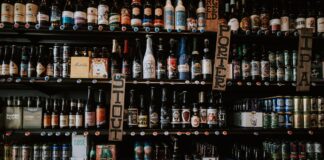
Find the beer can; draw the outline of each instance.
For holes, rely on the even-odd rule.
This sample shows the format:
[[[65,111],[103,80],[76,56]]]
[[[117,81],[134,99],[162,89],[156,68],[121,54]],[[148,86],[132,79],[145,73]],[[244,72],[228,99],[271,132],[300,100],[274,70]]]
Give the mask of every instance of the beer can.
[[[61,146],[57,144],[53,144],[52,147],[52,160],[60,160],[61,158]]]
[[[41,146],[37,144],[34,144],[33,149],[33,160],[40,160],[41,158]]]
[[[292,64],[292,59],[290,58],[292,58],[288,50],[284,50],[284,66],[291,66]]]
[[[51,155],[52,155],[51,151],[51,147],[49,145],[45,144],[44,145],[43,143],[42,148],[41,154],[42,160],[51,160]]]
[[[306,129],[310,128],[310,114],[308,113],[304,113],[303,116],[303,128]]]
[[[17,145],[13,145],[12,148],[12,160],[19,160],[21,156],[21,146]]]
[[[53,57],[54,63],[61,62],[61,61],[60,46],[56,45],[54,45],[53,50],[53,55],[54,59]]]
[[[298,154],[299,159],[306,159],[306,144],[303,142],[298,142],[298,146],[299,156]]]
[[[285,112],[292,113],[294,108],[293,99],[293,97],[291,96],[286,96],[285,99]]]
[[[278,119],[279,127],[281,128],[285,128],[286,122],[285,117],[286,119],[285,113],[278,113]]]
[[[271,128],[274,128],[272,129],[277,128],[279,127],[279,118],[277,113],[273,112],[271,114]]]
[[[313,114],[313,112],[310,116],[310,128],[318,128],[318,114]]]
[[[285,100],[283,96],[279,96],[277,97],[276,98],[276,112],[284,112],[285,110]]]
[[[4,160],[11,160],[12,158],[12,149],[13,149],[11,145],[7,144],[5,144],[4,147]]]
[[[293,72],[292,74],[292,68],[290,66],[286,66],[285,69],[285,73],[284,71],[285,74],[284,79],[287,83],[288,82],[292,81],[292,76]]]
[[[286,70],[282,67],[278,67],[276,72],[277,74],[277,81],[281,82],[284,81],[285,71]]]
[[[54,74],[53,77],[58,78],[62,77],[61,76],[61,72],[62,68],[61,63],[57,62],[56,61],[53,65],[54,70]]]
[[[290,142],[290,148],[289,146],[290,152],[290,159],[293,160],[297,160],[298,158],[298,144],[295,142]]]
[[[65,62],[66,63],[70,62],[70,54],[71,56],[70,50],[70,46],[69,46],[66,44],[64,44],[63,49],[63,56],[62,54],[63,60],[63,64]]]
[[[268,53],[268,57],[270,65],[271,66],[276,66],[276,54],[274,52],[270,51]]]
[[[281,148],[280,144],[276,143],[273,143],[272,146],[272,159],[279,159],[280,158]]]
[[[298,51],[294,50],[292,52],[292,65],[293,67],[297,67],[297,52]]]
[[[282,142],[281,147],[281,158],[282,160],[286,160],[289,159],[289,154],[290,150],[289,149],[289,143],[285,142]]]
[[[263,118],[263,128],[271,128],[271,114],[267,113],[264,113]]]
[[[293,116],[294,116],[293,125],[294,123],[294,128],[299,129],[299,128],[303,128],[303,115],[301,113],[297,113],[295,112]]]
[[[307,142],[306,145],[306,155],[307,159],[314,159],[315,155],[315,147],[314,143],[310,142]]]
[[[25,145],[23,145],[22,148],[22,160],[30,160],[31,158],[31,146]]]
[[[62,147],[62,158],[63,160],[67,160],[70,159],[71,155],[70,145],[68,144],[63,144]]]
[[[285,116],[285,128],[292,128],[293,124],[293,114],[291,113],[286,113]]]
[[[322,145],[320,143],[316,142],[314,143],[315,153],[315,160],[319,160],[323,159],[322,150]]]
[[[318,128],[324,128],[324,112],[323,114],[319,114],[318,117]]]
[[[311,102],[310,97],[306,96],[304,96],[303,99],[303,112],[305,113],[309,113],[310,111],[311,106]]]
[[[62,77],[65,78],[69,78],[70,76],[70,63],[68,62],[63,62],[62,65]]]
[[[302,108],[303,105],[301,97],[297,96],[294,96],[294,101],[293,106],[294,104],[294,110],[293,108],[294,112],[297,112],[298,113],[303,111],[303,106]]]
[[[311,103],[310,112],[312,113],[316,112],[314,113],[318,112],[318,102],[316,97],[312,97],[311,99]]]
[[[284,53],[280,51],[277,51],[276,54],[276,64],[278,68],[280,68],[284,67],[285,57],[284,58]]]
[[[272,103],[271,105],[272,111],[276,112],[276,107],[277,99],[275,98],[273,98],[271,99]]]
[[[295,82],[297,81],[297,69],[298,68],[294,67],[292,69],[292,81]]]

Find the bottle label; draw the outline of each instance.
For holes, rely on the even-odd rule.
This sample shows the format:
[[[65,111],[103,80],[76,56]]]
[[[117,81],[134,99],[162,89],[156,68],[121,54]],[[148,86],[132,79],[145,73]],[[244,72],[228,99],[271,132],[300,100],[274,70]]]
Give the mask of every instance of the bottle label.
[[[97,126],[100,125],[102,125],[106,123],[106,109],[104,108],[97,108],[96,111],[96,122]]]
[[[276,68],[274,67],[270,67],[270,79],[274,80],[275,78],[276,80],[276,73],[277,75]]]
[[[180,109],[172,109],[172,122],[170,123],[175,124],[180,124],[181,120],[181,118],[180,120],[181,116]]]
[[[122,73],[126,75],[127,76],[131,75],[130,74],[130,67],[128,61],[124,60],[122,66]]]
[[[316,22],[314,17],[309,17],[307,18],[306,19],[306,28],[311,28],[313,31],[314,34],[316,30]]]
[[[241,20],[240,24],[240,28],[244,31],[250,30],[250,18],[248,17],[243,17]]]
[[[32,65],[30,62],[28,65],[28,77],[32,77],[35,76],[36,68],[33,66]]]
[[[60,125],[58,126],[63,127],[68,127],[69,120],[68,119],[68,115],[60,115]]]
[[[210,59],[203,59],[202,62],[202,74],[212,74],[212,60]]]
[[[324,32],[324,17],[319,17],[321,18],[317,18],[317,32],[321,33]]]
[[[164,28],[167,29],[174,29],[174,11],[171,9],[165,9],[165,10],[164,14],[165,12],[164,18],[165,24]]]
[[[207,109],[207,116],[208,114],[207,124],[212,124],[216,125],[217,123],[217,109]]]
[[[162,15],[163,17],[163,9],[161,8],[156,8],[155,11],[155,13],[154,26],[158,27],[162,27],[164,23],[163,19]]]
[[[39,13],[38,13],[37,17],[37,21],[40,22],[42,21],[49,22],[49,16],[47,14]]]
[[[252,29],[256,30],[260,28],[261,22],[259,15],[251,15],[250,20],[251,18],[251,25]]]
[[[96,24],[98,23],[98,9],[94,7],[88,7],[87,10],[87,23],[91,23]]]
[[[10,61],[10,67],[9,71],[10,75],[14,75],[18,74],[18,67],[16,63],[12,61]]]
[[[95,120],[96,113],[94,112],[85,112],[85,126],[87,127],[91,127],[96,125],[96,120],[95,122],[96,118]]]
[[[296,21],[296,29],[301,29],[306,27],[306,19],[304,18],[297,18]]]
[[[241,66],[240,61],[236,60],[234,60],[232,61],[233,69],[233,78],[235,79],[241,76]]]
[[[131,16],[129,10],[127,8],[123,8],[121,11],[121,24],[127,26],[131,25]]]
[[[225,119],[226,115],[225,112],[220,111],[218,114],[218,119],[220,123],[225,123]]]
[[[54,72],[53,64],[49,63],[47,66],[46,71],[46,75],[49,76],[53,76],[54,75],[53,71]]]
[[[169,79],[176,78],[177,76],[177,59],[173,57],[169,57],[167,60],[167,64],[168,76]]]
[[[109,24],[112,25],[118,25],[120,23],[121,19],[120,14],[114,13],[110,15],[109,20]]]
[[[43,122],[44,128],[51,127],[51,115],[44,115]]]
[[[161,120],[161,124],[168,125],[170,123],[170,119],[168,110],[167,109],[162,107],[161,110],[161,115],[160,120],[161,118],[160,122]]]
[[[200,123],[205,124],[207,123],[207,109],[202,109],[201,107],[199,112],[200,116],[199,114],[200,119]]]
[[[277,75],[277,80],[280,81],[284,79],[285,71],[284,73],[284,68],[277,68],[277,73],[276,71]]]
[[[195,128],[199,127],[200,122],[199,121],[199,117],[197,116],[193,116],[191,119],[191,124],[193,128]]]
[[[136,108],[128,108],[128,126],[137,126],[138,124],[138,109]]]
[[[260,61],[258,61],[252,60],[251,65],[251,75],[254,76],[259,76],[260,74]]]
[[[193,30],[197,29],[197,23],[196,19],[192,18],[193,17],[188,17],[187,20],[187,30]]]
[[[14,8],[15,8],[14,13],[14,22],[26,23],[25,22],[25,18],[27,17],[25,16],[26,10],[26,6],[24,4],[20,3],[15,3]]]
[[[186,18],[185,11],[176,11],[175,16],[175,20],[176,28],[178,28],[184,30],[185,30],[186,22]]]
[[[274,31],[279,31],[281,28],[281,20],[279,19],[271,19],[270,24],[271,26],[271,30]]]
[[[251,76],[251,64],[246,61],[243,60],[242,63],[242,76],[246,78]]]
[[[61,11],[60,11],[58,6],[52,6],[51,13],[51,22],[60,22],[61,20]]]
[[[65,24],[73,24],[73,16],[74,18],[73,12],[69,11],[63,11],[62,16],[62,23]]]
[[[137,26],[137,27],[142,25],[142,20],[137,18],[132,18],[131,21],[131,26]]]
[[[133,65],[132,69],[133,73],[132,71],[133,75],[132,77],[136,79],[138,78],[142,78],[140,77],[141,75],[141,71],[142,71],[140,63],[136,62],[137,61],[133,61]]]
[[[269,26],[270,26],[269,23],[270,19],[268,14],[264,13],[266,14],[260,14],[261,24],[261,30],[268,30]]]
[[[289,31],[291,32],[295,31],[296,27],[296,23],[295,19],[291,18],[289,20]]]
[[[191,73],[192,77],[200,76],[202,72],[201,68],[202,70],[202,68],[200,63],[193,63],[191,66]]]
[[[147,16],[151,16],[152,14],[152,8],[145,8],[144,11],[144,15]]]
[[[268,78],[270,75],[270,66],[269,61],[261,61],[261,77],[264,78]]]
[[[13,23],[14,13],[14,6],[12,4],[6,3],[3,2],[1,5],[1,22],[8,23]]]
[[[199,12],[201,13],[197,13],[197,20],[198,30],[202,30],[205,29],[206,25],[206,13],[204,12]]]
[[[178,71],[181,73],[182,72],[186,72],[186,73],[190,71],[189,66],[188,64],[182,64],[180,65],[179,63],[178,67]]]
[[[98,24],[101,25],[107,25],[109,24],[108,19],[109,7],[106,5],[98,5]]]
[[[156,76],[155,61],[155,60],[152,54],[148,54],[148,55],[144,57],[143,64],[143,78],[146,79],[154,79]]]
[[[132,8],[132,15],[135,16],[139,16],[141,12],[141,9],[139,7],[136,7]]]
[[[75,11],[74,16],[74,24],[85,24],[86,22],[87,14],[85,12],[79,11]]]
[[[281,17],[281,31],[286,32],[290,31],[289,30],[289,17],[288,16],[285,16]]]
[[[154,112],[150,114],[150,124],[153,125],[158,125],[159,121],[159,117],[158,113]]]
[[[182,117],[182,123],[185,124],[190,124],[190,116],[191,118],[190,113],[190,109],[182,109],[182,113],[181,111],[182,115],[181,113]]]
[[[71,114],[73,115],[71,115],[70,113],[69,118],[69,127],[75,127],[76,125],[76,115]]]
[[[58,126],[59,124],[59,115],[52,115],[51,119],[52,117],[51,122],[52,126]]]
[[[37,76],[41,76],[44,72],[45,74],[46,69],[42,64],[38,62],[37,65],[36,70]]]
[[[157,75],[160,75],[157,77],[162,77],[166,74],[166,70],[164,64],[163,63],[159,61],[157,64]]]
[[[76,119],[75,126],[78,127],[82,127],[83,125],[83,115],[76,115]]]
[[[228,23],[228,24],[230,27],[232,31],[238,31],[239,27],[239,22],[237,18],[231,18]]]
[[[147,123],[148,119],[147,115],[139,115],[138,118],[138,127],[141,128],[145,128],[149,125]]]
[[[22,77],[26,77],[27,75],[28,68],[28,64],[22,63],[21,62],[20,71],[20,76]]]
[[[26,6],[26,22],[36,23],[37,18],[38,6],[38,5],[30,3],[27,3]]]

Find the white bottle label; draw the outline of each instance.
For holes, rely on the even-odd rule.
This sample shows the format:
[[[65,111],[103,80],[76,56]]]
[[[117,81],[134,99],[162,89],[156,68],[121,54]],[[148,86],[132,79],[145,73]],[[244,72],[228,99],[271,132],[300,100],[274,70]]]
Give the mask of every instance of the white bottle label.
[[[38,22],[43,21],[49,22],[49,16],[45,14],[38,13],[37,20]]]
[[[289,17],[287,16],[283,16],[285,17],[281,17],[281,31],[285,32],[289,31]]]
[[[85,24],[86,22],[86,20],[87,16],[85,12],[80,11],[76,11],[74,14],[74,23],[77,24]]]
[[[259,76],[260,74],[260,61],[256,61],[252,60],[251,65],[251,72],[252,76]]]
[[[234,18],[230,19],[230,21],[228,23],[228,24],[230,27],[232,31],[238,31],[239,27],[239,23],[238,19]]]
[[[148,54],[150,55],[145,56],[143,62],[143,79],[155,79],[156,75],[155,62],[155,60],[152,54]]]
[[[109,7],[106,5],[99,5],[98,8],[98,24],[101,25],[108,25],[109,23],[108,24],[108,19]]]
[[[296,29],[301,29],[306,27],[306,19],[304,18],[297,18],[296,21]]]
[[[20,3],[15,3],[14,9],[15,7],[14,14],[14,22],[18,22],[25,23],[25,17],[26,19],[25,15],[26,11],[26,6],[24,4]]]
[[[10,61],[10,65],[9,70],[10,75],[18,74],[18,66],[12,61]]]
[[[9,75],[10,71],[9,67],[10,69],[9,64],[2,64],[2,74],[0,75],[6,76],[4,75]]]
[[[87,23],[92,23],[97,24],[98,22],[98,9],[93,7],[89,7],[88,9],[87,7]]]
[[[8,23],[13,23],[14,21],[13,22],[14,18],[13,20],[14,16],[13,18],[14,14],[14,6],[8,3],[2,3],[1,6],[1,22]]]
[[[68,127],[69,120],[68,119],[68,115],[60,115],[60,120],[59,124],[60,122],[59,126],[62,127]]]
[[[213,125],[217,124],[217,110],[215,109],[207,109],[207,124],[215,124]]]
[[[76,115],[76,121],[75,126],[78,127],[82,127],[83,125],[83,116],[81,115]]]
[[[75,127],[76,125],[76,115],[69,115],[69,127]]]
[[[28,3],[26,5],[26,22],[36,23],[37,18],[38,6],[36,4]]]
[[[314,31],[311,32],[315,33],[316,29],[315,31],[316,27],[315,29],[316,22],[314,17],[309,17],[307,18],[306,19],[306,28],[310,28]]]
[[[185,11],[176,11],[175,18],[176,29],[185,30],[186,24],[186,16]]]
[[[203,59],[202,62],[202,74],[212,74],[212,60],[210,59]]]
[[[324,32],[324,17],[321,17],[317,19],[317,32],[321,33]]]
[[[36,70],[37,76],[39,76],[46,71],[46,69],[41,63],[37,63]]]
[[[174,28],[174,12],[173,8],[165,8],[164,15],[165,26],[164,27],[165,29],[169,29],[173,30]]]
[[[132,71],[132,75],[133,73],[132,77],[135,78],[140,78],[141,72],[142,69],[140,64],[136,62],[133,62]]]
[[[190,71],[189,66],[188,64],[181,64],[183,65],[178,65],[178,71],[181,72],[189,72]]]

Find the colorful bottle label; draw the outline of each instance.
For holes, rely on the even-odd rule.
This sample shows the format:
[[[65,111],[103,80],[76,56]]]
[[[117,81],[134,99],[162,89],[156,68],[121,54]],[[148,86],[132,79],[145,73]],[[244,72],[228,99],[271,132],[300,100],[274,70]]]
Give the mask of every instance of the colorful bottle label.
[[[18,74],[18,67],[16,63],[12,61],[11,60],[9,65],[10,65],[9,71],[10,75],[13,75]]]
[[[131,15],[128,9],[127,8],[123,8],[121,11],[121,24],[125,26],[130,26],[131,24]]]
[[[189,79],[189,74],[190,70],[189,63],[189,57],[185,54],[181,54],[179,58],[179,63],[178,67],[179,77],[180,80],[185,80]]]
[[[264,78],[269,78],[270,76],[270,65],[269,61],[261,61],[261,77]]]
[[[242,61],[242,75],[245,79],[246,78],[251,76],[251,64],[250,63],[246,61]]]
[[[104,108],[97,108],[96,111],[96,123],[97,127],[98,125],[102,125],[106,123],[106,109]]]
[[[98,24],[101,25],[108,25],[109,23],[108,19],[109,7],[106,5],[98,5]]]
[[[173,30],[174,28],[174,11],[172,10],[165,10],[164,15],[165,26],[164,27],[165,29],[169,29]]]
[[[152,17],[152,8],[145,8],[144,11],[143,26],[152,26],[153,25],[153,21],[151,17]]]
[[[45,74],[46,69],[41,63],[37,63],[36,69],[36,73],[38,77],[42,75],[44,72]]]
[[[1,22],[6,23],[13,23],[14,21],[14,6],[12,4],[6,3],[2,3],[1,6]]]
[[[180,124],[181,120],[181,116],[180,109],[172,109],[172,122],[170,123],[175,124]]]
[[[200,119],[200,123],[205,124],[207,123],[207,109],[200,108],[199,115]]]
[[[183,125],[184,124],[190,124],[190,116],[191,118],[190,113],[190,109],[182,109],[181,116]]]
[[[112,13],[109,18],[109,24],[110,26],[119,27],[120,21],[121,23],[121,18],[120,14],[116,13]]]
[[[261,14],[260,13],[261,26],[261,30],[268,30],[270,25],[270,23],[269,25],[270,19],[269,14],[265,13]]]
[[[20,68],[20,76],[22,77],[26,77],[27,75],[28,68],[28,64],[25,63],[21,63]]]
[[[233,78],[236,79],[241,76],[241,66],[240,61],[236,60],[233,60],[232,62],[233,68],[232,66],[233,70]]]
[[[186,30],[185,29],[186,25],[186,16],[185,11],[176,11],[175,16],[175,21],[176,29]]]
[[[155,16],[156,18],[154,20],[154,26],[157,27],[162,27],[164,25],[163,16],[162,18],[163,15],[163,9],[161,8],[156,8],[155,11]],[[161,17],[161,18],[157,18],[157,17]]]
[[[80,11],[76,11],[74,14],[74,24],[85,24],[86,22],[87,14],[84,12]]]
[[[289,30],[289,17],[288,16],[285,16],[281,17],[281,21],[280,19],[281,23],[280,21],[281,25],[281,31],[286,32],[290,31]]]
[[[62,16],[62,23],[65,24],[73,24],[74,20],[73,22],[73,16],[74,18],[73,12],[69,11],[63,11]]]
[[[51,118],[52,118],[51,121],[52,126],[58,126],[59,124],[59,115],[52,115]]]
[[[26,22],[29,23],[36,23],[37,18],[38,6],[38,5],[31,3],[27,3],[26,6]]]
[[[199,117],[197,116],[193,116],[191,119],[191,125],[194,129],[195,128],[199,127],[200,121],[199,122]]]
[[[207,109],[207,118],[208,116],[207,120],[207,124],[216,125],[217,123],[217,110],[215,109]]]
[[[138,118],[138,127],[140,128],[144,128],[148,127],[148,123],[147,125],[148,120],[148,116],[146,115],[139,115]]]
[[[202,30],[205,29],[206,25],[206,13],[204,12],[199,12],[201,13],[197,13],[197,20],[198,30]]]
[[[97,24],[98,22],[98,9],[94,7],[88,7],[87,10],[87,23]]]
[[[20,3],[15,3],[14,8],[15,8],[14,13],[14,22],[16,22],[25,23],[26,13],[26,6],[24,4]]]
[[[157,112],[154,112],[150,114],[150,124],[153,125],[158,125],[159,121],[159,116]]]
[[[167,65],[168,75],[169,79],[172,79],[177,77],[177,59],[173,57],[169,57],[167,60]]]
[[[270,24],[271,26],[271,30],[274,31],[279,31],[281,28],[281,20],[279,19],[271,19]]]
[[[250,18],[248,17],[243,17],[241,20],[240,24],[240,28],[244,31],[250,30]]]
[[[202,68],[200,63],[193,63],[191,66],[191,73],[192,77],[200,76],[202,72]]]
[[[162,107],[161,110],[160,120],[162,125],[168,125],[170,122],[170,114],[169,114],[167,109]]]
[[[58,6],[52,6],[51,11],[51,16],[50,21],[53,22],[57,22],[61,21],[61,13]]]
[[[51,115],[44,115],[43,120],[43,124],[44,128],[51,127]]]

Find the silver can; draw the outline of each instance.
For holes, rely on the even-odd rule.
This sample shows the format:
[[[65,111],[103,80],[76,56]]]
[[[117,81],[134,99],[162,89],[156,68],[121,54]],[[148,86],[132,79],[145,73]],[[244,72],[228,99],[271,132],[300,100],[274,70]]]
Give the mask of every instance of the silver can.
[[[61,76],[61,72],[62,68],[61,63],[57,62],[55,63],[54,64],[54,73],[53,77],[58,78],[62,77]]]
[[[43,160],[51,160],[51,147],[49,145],[45,144],[42,146],[42,153],[41,151],[42,159]]]
[[[299,128],[303,128],[303,115],[301,113],[297,113],[295,112],[293,116],[294,116],[293,124],[294,128],[299,129]]]
[[[290,66],[286,66],[285,69],[285,74],[284,79],[287,83],[288,82],[292,81],[292,73],[293,75],[292,71],[293,72],[291,67]]]
[[[318,114],[318,128],[324,128],[324,113],[322,114]]]
[[[317,97],[317,98],[318,112],[321,113],[319,112],[324,112],[324,98],[322,97]]]
[[[296,82],[297,80],[297,69],[298,68],[294,67],[292,69],[292,81]]]
[[[293,67],[297,67],[297,52],[298,51],[294,50],[292,52],[292,65]]]
[[[297,96],[294,97],[294,103],[293,101],[294,106],[294,110],[293,108],[294,112],[298,113],[303,111],[302,103],[303,105],[301,97]]]
[[[310,111],[311,106],[311,102],[310,97],[306,96],[304,96],[303,99],[303,112],[305,113],[309,113]]]
[[[54,63],[58,62],[62,62],[61,61],[60,46],[56,45],[53,47],[53,57]]]
[[[41,146],[37,144],[34,144],[33,149],[33,160],[40,160],[41,158]]]
[[[311,100],[311,105],[310,112],[313,113],[317,113],[318,111],[318,102],[316,97],[312,97]]]
[[[293,101],[294,103],[294,101],[292,96],[286,96],[285,99],[285,112],[289,113],[293,113],[294,109],[293,111],[294,107]]]
[[[287,66],[291,66],[292,65],[291,60],[292,57],[291,56],[288,50],[284,50],[284,64],[287,68]]]
[[[21,146],[17,145],[13,145],[12,148],[12,160],[19,160],[21,156]]]
[[[70,76],[70,63],[68,62],[63,62],[62,67],[62,77],[65,78],[69,78]]]
[[[310,128],[310,114],[308,113],[304,113],[303,116],[303,128],[306,129]]]
[[[63,49],[63,53],[62,58],[63,56],[63,62],[70,62],[70,54],[71,56],[70,50],[70,46],[69,46],[65,44],[64,43]]]
[[[22,148],[22,160],[30,160],[31,158],[31,146],[25,145],[23,145]]]

